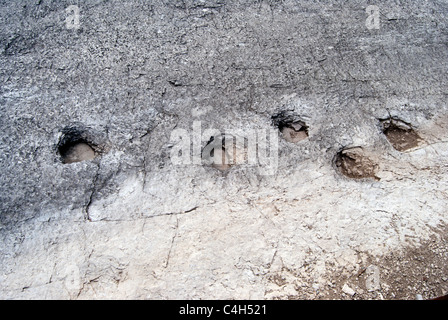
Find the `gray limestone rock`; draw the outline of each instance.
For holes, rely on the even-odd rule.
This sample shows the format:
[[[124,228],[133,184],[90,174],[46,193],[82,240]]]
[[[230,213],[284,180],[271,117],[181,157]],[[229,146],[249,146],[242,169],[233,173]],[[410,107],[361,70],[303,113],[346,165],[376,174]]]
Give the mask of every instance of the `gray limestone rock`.
[[[143,299],[307,299],[340,297],[339,289],[347,282],[357,298],[372,298],[347,280],[363,265],[381,265],[382,257],[422,249],[427,263],[439,263],[438,280],[446,273],[447,248],[443,236],[448,217],[446,211],[448,196],[448,97],[448,3],[444,0],[407,2],[392,0],[377,2],[378,20],[367,8],[372,2],[237,0],[83,1],[73,7],[70,0],[15,1],[0,1],[0,252],[0,299],[87,299],[110,298]],[[245,138],[235,148],[225,147],[225,153],[236,162],[219,166],[204,165],[200,154],[216,133]],[[387,298],[415,298],[413,287],[421,285],[418,278],[396,283],[373,288]],[[434,296],[447,291],[446,282],[432,283],[425,290]],[[363,150],[342,164],[336,156],[347,150]],[[399,258],[389,270],[407,272]],[[440,253],[423,249],[435,240]],[[173,157],[182,157],[183,163],[173,163]],[[248,161],[255,151],[256,163]]]

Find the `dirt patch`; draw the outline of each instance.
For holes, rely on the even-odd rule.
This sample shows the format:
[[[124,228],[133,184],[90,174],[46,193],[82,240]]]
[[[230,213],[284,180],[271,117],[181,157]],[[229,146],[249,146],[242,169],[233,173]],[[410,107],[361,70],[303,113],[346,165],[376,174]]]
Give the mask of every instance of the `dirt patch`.
[[[343,175],[352,179],[357,179],[372,178],[379,181],[379,178],[375,176],[378,169],[378,165],[372,160],[364,154],[363,148],[356,147],[358,148],[345,149],[341,151],[337,154],[335,158],[334,163],[336,167]]]
[[[358,299],[412,300],[421,299],[426,300],[444,297],[448,294],[448,255],[446,243],[448,241],[446,225],[440,233],[424,243],[419,247],[405,250],[401,252],[394,252],[380,258],[371,257],[362,263],[358,272],[348,279],[341,281],[338,287],[342,286],[342,283],[346,283],[355,290],[356,294],[353,297],[345,296],[345,298]],[[373,290],[369,290],[369,283],[371,280],[371,276],[368,271],[373,266],[377,267],[379,273],[378,278],[378,286]],[[339,296],[340,292],[335,295],[331,295],[332,298]]]
[[[304,299],[327,300],[448,300],[448,253],[447,246],[448,236],[447,227],[443,226],[432,238],[421,243],[419,247],[395,251],[380,257],[372,256],[367,253],[360,253],[360,259],[354,269],[347,270],[334,268],[331,263],[326,266],[330,270],[327,276],[327,284],[315,290],[312,285],[312,279],[304,285],[297,289],[297,294],[286,297],[291,300]]]
[[[397,119],[390,119],[382,121],[383,132],[393,147],[398,151],[402,152],[418,147],[421,141],[420,137],[409,124]]]

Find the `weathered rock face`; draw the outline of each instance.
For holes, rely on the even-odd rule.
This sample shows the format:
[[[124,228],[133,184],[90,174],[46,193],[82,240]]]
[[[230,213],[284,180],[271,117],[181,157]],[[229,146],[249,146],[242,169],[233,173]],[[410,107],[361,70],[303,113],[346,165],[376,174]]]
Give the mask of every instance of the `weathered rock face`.
[[[0,298],[29,299],[125,298],[130,299],[234,298],[247,299],[299,298],[413,298],[420,293],[426,299],[447,293],[448,252],[446,234],[448,190],[447,166],[448,8],[446,1],[384,1],[378,3],[379,25],[366,8],[371,2],[342,3],[335,1],[85,1],[79,4],[79,26],[75,10],[67,10],[71,1],[1,1],[0,46],[1,107],[0,200],[1,219]],[[253,132],[267,132],[266,146],[279,144],[268,153],[277,156],[269,171],[260,170],[264,164],[246,162],[250,150],[261,150],[261,139],[255,147],[223,147],[224,154],[238,153],[234,164],[218,168],[195,161],[215,132],[244,137]],[[173,132],[182,128],[189,138],[182,152],[174,153],[181,140],[173,140]],[[183,163],[173,163],[173,156],[183,156]]]

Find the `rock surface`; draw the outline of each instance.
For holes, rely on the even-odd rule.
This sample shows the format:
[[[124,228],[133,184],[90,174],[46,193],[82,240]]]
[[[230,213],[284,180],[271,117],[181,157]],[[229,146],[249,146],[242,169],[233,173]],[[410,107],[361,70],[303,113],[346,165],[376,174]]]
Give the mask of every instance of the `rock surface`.
[[[65,11],[73,3],[64,0],[0,1],[0,108],[1,116],[0,149],[0,299],[95,299],[108,298],[141,299],[414,299],[418,293],[425,299],[447,294],[448,255],[447,238],[448,164],[448,74],[448,2],[440,0],[407,2],[390,0],[379,2],[379,28],[368,27],[367,1],[224,1],[220,0],[112,1],[88,0],[79,4],[79,27],[66,19],[77,12]],[[262,174],[257,166],[242,163],[222,170],[198,164],[173,165],[171,132],[180,128],[193,135],[194,125],[242,136],[249,130],[278,130],[278,163],[273,174]],[[375,178],[352,179],[339,171],[334,158],[344,149],[361,148],[375,164]],[[271,118],[283,112],[298,115],[307,128],[306,135],[292,142],[284,140]],[[64,163],[59,148],[67,142],[82,142],[94,150],[85,161]],[[384,121],[406,123],[406,134],[417,142],[408,143],[398,130],[393,131],[394,141],[389,141],[383,126]],[[199,147],[191,150],[193,157],[211,139],[205,133]]]

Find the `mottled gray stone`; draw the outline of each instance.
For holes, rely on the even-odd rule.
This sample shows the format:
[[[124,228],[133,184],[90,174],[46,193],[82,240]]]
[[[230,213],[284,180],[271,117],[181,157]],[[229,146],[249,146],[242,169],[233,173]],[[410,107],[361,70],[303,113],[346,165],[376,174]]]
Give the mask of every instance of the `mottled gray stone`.
[[[446,225],[448,133],[447,79],[448,7],[447,1],[379,1],[380,29],[366,28],[366,8],[372,1],[171,1],[80,1],[80,28],[66,28],[66,10],[72,1],[0,1],[0,174],[1,298],[16,299],[65,298],[128,298],[133,299],[178,298],[316,298],[316,290],[306,291],[313,283],[320,286],[319,294],[333,297],[327,282],[335,283],[341,273],[348,278],[353,266],[401,249],[416,248],[436,234]],[[193,121],[200,121],[203,129],[211,128],[242,135],[249,129],[276,129],[272,117],[284,111],[298,115],[308,128],[308,138],[294,143],[283,140],[279,131],[278,167],[274,175],[262,175],[256,167],[241,164],[224,171],[201,165],[175,166],[170,162],[170,134],[176,127],[192,132]],[[377,179],[351,179],[339,173],[333,159],[342,149],[360,147],[378,163]],[[383,135],[381,121],[396,118],[412,126],[422,140],[421,145],[401,153]],[[68,130],[75,128],[97,154],[93,160],[64,164],[57,149]]]

